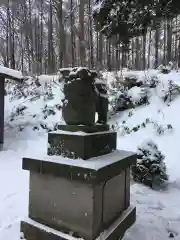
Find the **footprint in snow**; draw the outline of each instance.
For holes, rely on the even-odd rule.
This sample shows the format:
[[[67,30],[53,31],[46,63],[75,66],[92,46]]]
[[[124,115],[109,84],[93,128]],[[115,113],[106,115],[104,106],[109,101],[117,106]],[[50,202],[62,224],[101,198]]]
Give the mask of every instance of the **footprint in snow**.
[[[160,211],[165,209],[165,207],[161,202],[157,202],[156,204],[148,206],[149,209],[157,210],[161,210]]]
[[[134,193],[140,195],[145,196],[148,194],[142,191],[138,190]]]
[[[12,197],[13,197],[13,196],[18,194],[18,192],[14,192],[16,193],[12,193],[8,195],[3,199],[6,200]]]
[[[12,224],[10,224],[6,226],[6,229],[10,229],[12,226]]]

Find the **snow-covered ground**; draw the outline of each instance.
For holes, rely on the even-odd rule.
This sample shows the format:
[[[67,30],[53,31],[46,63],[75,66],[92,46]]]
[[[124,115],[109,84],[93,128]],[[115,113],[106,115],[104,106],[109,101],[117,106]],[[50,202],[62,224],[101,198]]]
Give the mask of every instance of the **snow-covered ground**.
[[[162,191],[155,191],[136,183],[132,183],[131,190],[131,201],[137,208],[137,220],[133,227],[126,233],[124,240],[166,240],[173,236],[176,240],[180,239],[180,176],[179,172],[180,162],[179,158],[180,154],[179,142],[180,136],[180,122],[179,124],[180,113],[179,109],[180,103],[180,95],[168,106],[159,98],[162,88],[166,88],[168,80],[172,80],[180,84],[180,73],[172,72],[167,75],[159,74],[155,71],[151,71],[147,73],[141,72],[136,73],[141,78],[154,74],[160,77],[161,82],[157,88],[151,90],[152,95],[150,105],[139,107],[132,111],[132,116],[128,117],[129,111],[121,112],[111,118],[110,123],[121,125],[122,121],[126,121],[126,125],[131,128],[138,124],[140,124],[148,118],[162,125],[171,124],[174,130],[170,132],[166,132],[161,136],[157,135],[155,128],[150,124],[136,132],[129,134],[122,134],[121,127],[118,131],[118,149],[136,151],[138,145],[147,139],[151,139],[157,144],[159,148],[165,156],[165,160],[170,178],[168,188]],[[47,134],[44,130],[34,131],[32,130],[40,124],[46,124],[51,127],[53,123],[61,121],[61,113],[59,110],[54,116],[53,114],[44,118],[44,113],[42,113],[45,103],[49,106],[54,106],[59,103],[62,96],[61,90],[59,86],[53,86],[52,91],[54,95],[54,99],[45,101],[43,96],[35,101],[29,101],[28,98],[10,101],[10,95],[6,96],[6,109],[5,140],[4,151],[0,152],[0,240],[19,240],[20,232],[19,228],[21,219],[27,216],[28,212],[28,196],[29,176],[28,172],[22,170],[22,157],[34,153],[38,154],[45,153],[47,148]],[[22,106],[22,104],[28,107],[24,112],[24,114],[13,117],[13,121],[9,121],[12,117],[12,113],[17,106]],[[23,125],[23,130],[19,131],[22,127]]]

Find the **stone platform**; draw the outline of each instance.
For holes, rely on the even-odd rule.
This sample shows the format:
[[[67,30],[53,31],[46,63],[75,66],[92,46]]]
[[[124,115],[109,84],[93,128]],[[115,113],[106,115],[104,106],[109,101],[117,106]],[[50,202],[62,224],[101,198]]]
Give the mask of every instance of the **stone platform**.
[[[71,236],[71,235],[55,230],[47,226],[41,224],[29,218],[28,218],[21,222],[21,230],[24,234],[24,237],[31,240],[38,240],[36,239],[43,240],[80,240],[79,238]],[[123,237],[126,230],[132,226],[135,221],[136,217],[136,208],[131,206],[129,208],[125,210],[117,220],[107,229],[98,236],[95,240],[119,240]],[[83,240],[82,237],[81,240]]]
[[[130,166],[136,162],[136,154],[129,152],[116,150],[111,153],[85,161],[81,159],[76,160],[60,157],[62,156],[48,156],[33,158],[23,158],[23,169],[30,171],[29,213],[29,217],[33,220],[58,231],[66,232],[73,231],[78,237],[82,237],[86,240],[94,240],[106,229],[110,227],[123,213],[130,205]],[[134,215],[129,214],[130,219],[125,221],[135,222]],[[27,240],[38,240],[29,237]],[[125,228],[129,228],[129,223]]]

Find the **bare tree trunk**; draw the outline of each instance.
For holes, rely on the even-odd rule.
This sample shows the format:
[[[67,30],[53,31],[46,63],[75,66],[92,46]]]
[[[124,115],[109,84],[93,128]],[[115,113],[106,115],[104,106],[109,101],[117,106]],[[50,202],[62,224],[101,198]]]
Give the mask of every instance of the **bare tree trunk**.
[[[122,68],[127,67],[127,58],[129,46],[130,45],[126,44],[122,46],[122,65],[121,63]]]
[[[89,22],[88,27],[89,25],[89,45],[90,61],[89,66],[90,68],[94,68],[94,55],[93,40],[93,33],[92,26],[93,28],[92,23],[92,7],[91,0],[88,0],[88,10]]]
[[[177,65],[178,57],[178,19],[176,16],[176,25],[175,29],[176,27],[175,40],[175,48],[174,46],[175,50],[174,48],[175,53],[175,55],[174,53],[176,63]]]
[[[85,66],[85,50],[84,39],[85,41],[84,36],[84,25],[85,27],[84,20],[85,22],[84,18],[85,4],[85,0],[78,0],[80,1],[79,6],[79,23],[80,27],[79,40],[79,44],[80,58],[80,62],[81,66]]]
[[[65,48],[66,50],[65,43],[65,34],[64,30],[63,15],[62,0],[57,0],[56,3],[57,13],[57,17],[59,25],[59,31],[58,35],[59,43],[59,62],[60,68],[64,67],[65,63],[64,60],[65,62]]]
[[[73,0],[70,0],[70,5],[71,15],[70,20],[71,18],[70,22],[71,26],[71,54],[72,60],[71,62],[72,66],[75,66],[75,58],[76,60],[75,51],[76,45],[75,41],[74,30],[74,22],[75,24],[74,16],[73,7],[74,5]]]
[[[168,64],[172,59],[172,20],[168,20],[167,25],[168,23],[167,32],[167,58]]]
[[[164,49],[163,60],[163,64],[166,65],[167,63],[166,48],[167,44],[166,46],[167,42],[167,23],[165,19],[164,26]]]
[[[6,59],[5,66],[8,67],[9,67],[9,19],[8,15],[10,14],[9,11],[9,5],[8,3],[6,14],[7,19],[6,22]]]
[[[133,37],[132,42],[132,48],[131,52],[132,56],[132,69],[134,69],[136,64],[135,57],[135,40]]]
[[[148,52],[148,70],[150,68],[151,54],[151,42],[152,32],[150,29],[149,35],[149,39]]]
[[[31,0],[29,0],[28,3],[28,8],[29,6],[28,13],[28,21],[30,26],[29,35],[29,42],[30,50],[31,60],[30,59],[31,63],[32,61],[31,66],[34,66],[34,58],[35,60],[34,55],[34,46],[33,35],[32,28],[33,30],[32,25],[32,11]],[[30,69],[30,71],[33,71],[33,69]]]
[[[135,65],[136,69],[140,70],[140,48],[139,37],[136,37],[136,42],[135,47],[136,45],[135,49],[136,47],[136,54],[135,61]]]
[[[23,73],[24,71],[24,47],[23,38],[23,34],[21,31],[21,69]]]
[[[39,58],[40,66],[40,72],[42,75],[43,69],[43,49],[44,51],[43,46],[43,2],[45,1],[41,0],[41,14],[40,23],[41,21],[40,30],[41,28],[40,33],[40,54]],[[51,0],[50,0],[50,4],[51,4]]]
[[[118,43],[116,46],[116,70],[117,72],[120,68],[120,57],[119,59],[120,53],[120,47]]]
[[[11,13],[10,8],[10,7],[12,4],[11,0],[8,0],[8,10],[7,8],[8,16],[8,20],[9,28],[8,26],[9,34],[9,46],[10,62],[10,67],[13,69],[15,69],[15,56],[14,49],[15,51],[14,46],[14,26],[13,11]]]
[[[111,71],[112,70],[111,61],[111,45],[110,40],[107,40],[106,43],[106,47],[107,61],[107,67],[108,71]]]
[[[49,11],[48,28],[48,72],[49,74],[54,72],[55,68],[54,59],[54,55],[53,38],[53,24],[52,19],[53,15],[52,8],[52,0],[50,0],[49,7]]]
[[[101,33],[99,33],[98,44],[97,55],[98,53],[98,63],[99,69],[102,69],[102,64],[103,66],[102,60],[103,62],[102,58],[103,60],[103,37]]]
[[[159,64],[159,36],[160,34],[159,23],[156,23],[155,39],[155,57],[154,68],[157,68]]]
[[[98,59],[99,55],[98,57],[99,47],[99,32],[97,32],[96,35],[96,67],[99,71],[99,64]]]
[[[24,33],[25,37],[25,43],[27,52],[28,60],[28,71],[31,72],[31,57],[30,46],[30,42],[29,31],[27,31],[27,29],[26,30]],[[24,27],[27,28],[27,25],[28,27],[28,12],[26,0],[24,0],[23,4],[24,10]]]
[[[143,36],[143,59],[142,57],[143,65],[143,69],[146,69],[146,35],[147,37],[146,32]]]

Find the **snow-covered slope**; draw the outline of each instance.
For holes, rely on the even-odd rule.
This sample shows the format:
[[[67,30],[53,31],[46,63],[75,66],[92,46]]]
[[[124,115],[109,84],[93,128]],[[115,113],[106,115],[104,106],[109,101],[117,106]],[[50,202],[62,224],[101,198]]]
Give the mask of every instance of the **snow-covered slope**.
[[[179,171],[180,163],[179,159],[180,153],[179,143],[180,133],[180,126],[179,122],[180,114],[179,110],[180,102],[180,96],[178,96],[169,104],[165,103],[161,97],[164,93],[161,89],[168,90],[168,80],[172,80],[180,85],[180,73],[173,71],[169,74],[165,75],[159,73],[153,70],[146,72],[132,72],[144,81],[149,76],[155,75],[159,78],[160,82],[156,88],[150,90],[150,105],[140,106],[132,110],[121,112],[111,117],[110,124],[115,125],[118,130],[118,149],[136,151],[139,144],[148,139],[152,139],[158,146],[160,150],[165,156],[165,160],[170,178],[168,188],[163,191],[154,191],[142,185],[132,182],[131,191],[131,202],[137,206],[137,219],[136,223],[125,235],[124,240],[166,240],[173,236],[176,240],[180,238],[180,205],[179,201],[180,195],[180,178]],[[11,85],[9,88],[9,93],[6,97],[6,114],[5,145],[4,151],[0,152],[0,240],[19,240],[19,221],[28,214],[28,192],[29,176],[28,172],[21,170],[22,161],[22,157],[33,153],[40,154],[45,154],[47,146],[47,129],[52,130],[56,124],[62,121],[61,112],[57,106],[60,102],[63,96],[61,89],[61,85],[54,83],[46,96],[42,95],[38,98],[41,89],[38,90],[38,94],[35,94],[36,87],[28,83],[26,87],[26,98],[21,97],[17,100],[18,93],[13,90]],[[124,129],[124,125],[130,129],[146,121],[149,118],[148,124],[143,129],[141,126],[137,132],[132,131],[129,135]],[[108,84],[114,79],[111,73],[105,73],[104,75],[108,76]],[[158,126],[165,130],[163,135],[158,135]],[[172,124],[173,129],[167,131],[166,126]],[[17,111],[17,108],[22,110],[24,106],[28,107],[21,111]],[[129,74],[126,70],[123,74]],[[11,100],[13,95],[15,99]],[[55,115],[52,111],[55,110]]]

